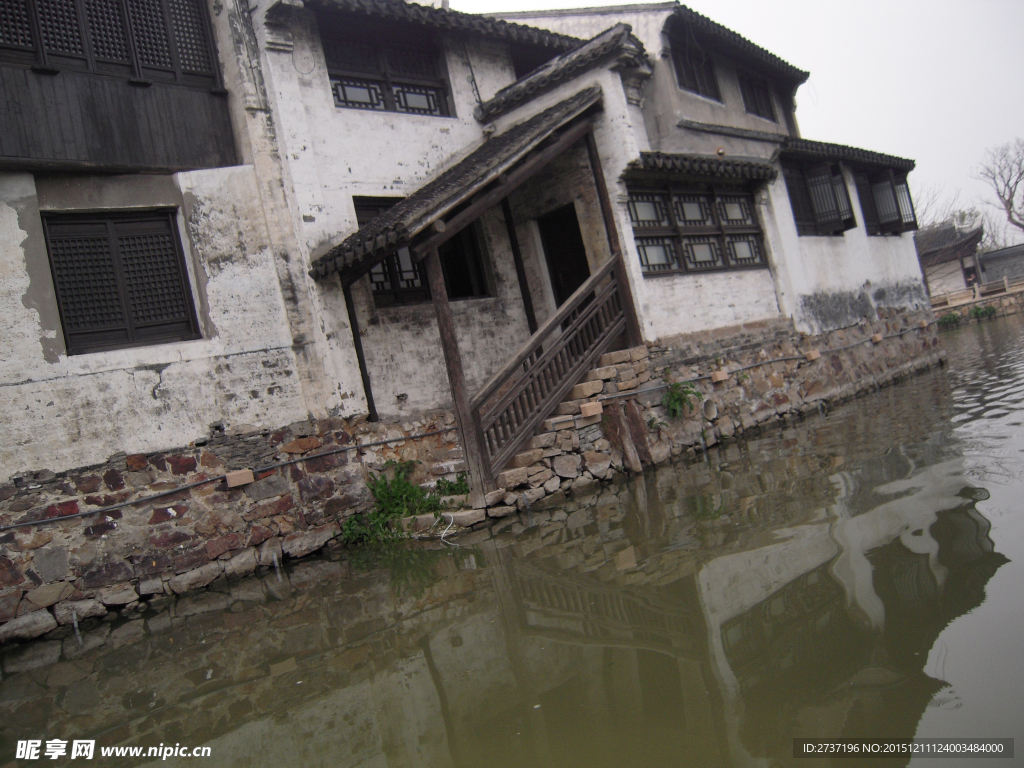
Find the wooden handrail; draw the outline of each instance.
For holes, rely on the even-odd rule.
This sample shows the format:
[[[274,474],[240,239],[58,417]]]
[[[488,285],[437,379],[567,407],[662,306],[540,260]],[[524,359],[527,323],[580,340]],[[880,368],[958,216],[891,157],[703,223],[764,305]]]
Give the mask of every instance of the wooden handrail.
[[[535,353],[554,329],[559,328],[566,319],[583,304],[587,297],[601,280],[609,275],[618,263],[617,254],[612,254],[612,257],[578,288],[562,306],[538,329],[511,360],[492,376],[470,403],[470,407],[476,409],[499,389],[525,360]]]

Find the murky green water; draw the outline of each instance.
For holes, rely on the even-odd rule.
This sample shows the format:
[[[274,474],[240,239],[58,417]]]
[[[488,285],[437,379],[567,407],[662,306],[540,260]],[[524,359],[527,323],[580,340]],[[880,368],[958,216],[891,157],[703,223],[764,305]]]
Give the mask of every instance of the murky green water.
[[[452,549],[403,549],[312,561],[160,606],[138,619],[93,623],[81,636],[38,642],[5,653],[0,691],[0,765],[14,759],[18,739],[96,739],[98,764],[151,764],[153,759],[101,757],[102,746],[208,745],[212,757],[163,763],[229,766],[616,766],[827,765],[792,758],[793,737],[1013,737],[1024,751],[1024,573],[1024,326],[1012,317],[948,335],[949,365],[817,417],[709,453],[709,463],[667,466],[559,510],[537,510],[484,543]]]

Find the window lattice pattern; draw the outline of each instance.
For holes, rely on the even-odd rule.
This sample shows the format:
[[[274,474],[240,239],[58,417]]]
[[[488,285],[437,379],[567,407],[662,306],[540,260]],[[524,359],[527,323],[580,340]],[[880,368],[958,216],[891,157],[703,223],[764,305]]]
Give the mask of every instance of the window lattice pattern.
[[[72,331],[100,329],[123,325],[125,320],[122,310],[118,291],[115,265],[108,238],[105,234],[98,237],[49,237],[49,245],[57,293],[61,305],[65,329]]]
[[[172,63],[165,19],[161,3],[157,0],[129,0],[129,7],[132,18],[132,26],[140,63],[146,66],[162,68],[172,68]]]
[[[130,62],[130,54],[120,0],[90,0],[86,5],[90,37],[94,54],[97,58],[122,62]]]
[[[424,86],[402,85],[404,86],[394,86],[393,91],[396,108],[398,112],[429,115],[442,115],[441,105],[443,97],[438,89]]]
[[[176,320],[188,319],[188,309],[182,293],[182,277],[174,241],[169,233],[119,237],[118,242],[133,325],[141,325]]]
[[[436,52],[408,47],[388,49],[386,56],[388,68],[391,74],[429,79],[437,77],[437,56]]]
[[[628,207],[639,257],[644,275],[709,271],[726,269],[763,267],[767,265],[761,233],[752,196],[732,188],[721,192],[713,188],[691,191],[666,184],[663,191],[630,191]]]
[[[84,51],[75,0],[37,0],[37,5],[41,30],[45,47],[48,52],[76,55],[83,55]]]
[[[0,0],[0,45],[30,48],[33,44],[27,6],[27,0]]]
[[[196,0],[170,0],[169,6],[181,67],[186,71],[209,74],[212,70],[209,47],[207,43],[202,9],[197,6]]]
[[[370,81],[350,79],[344,79],[332,80],[332,88],[336,106],[343,107],[377,110],[386,110],[386,105],[382,89],[378,84]]]

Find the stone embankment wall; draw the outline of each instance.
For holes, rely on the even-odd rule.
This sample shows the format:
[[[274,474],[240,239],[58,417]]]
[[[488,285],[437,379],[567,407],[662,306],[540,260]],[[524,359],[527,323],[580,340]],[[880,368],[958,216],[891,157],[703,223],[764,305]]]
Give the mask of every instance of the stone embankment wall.
[[[1024,291],[1017,291],[1010,293],[1001,293],[952,306],[938,306],[933,308],[936,315],[941,316],[951,313],[958,315],[963,320],[969,320],[971,310],[975,307],[983,308],[992,307],[996,309],[996,317],[1016,314],[1024,309]]]
[[[271,433],[214,438],[175,452],[114,456],[103,465],[57,474],[45,470],[21,474],[0,487],[0,623],[0,642],[38,637],[79,619],[139,608],[154,596],[186,592],[317,550],[337,540],[344,519],[373,505],[366,483],[369,470],[380,470],[387,460],[420,462],[412,479],[420,483],[453,476],[464,467],[451,412],[400,424],[370,424],[358,419],[297,423]],[[818,409],[819,403],[853,397],[940,362],[943,356],[931,312],[901,313],[883,310],[882,317],[817,337],[800,336],[784,321],[764,322],[662,340],[652,345],[607,354],[497,480],[501,488],[487,496],[487,508],[449,512],[453,524],[479,530],[541,501],[547,508],[612,477],[683,454],[765,423]],[[688,418],[672,421],[661,404],[665,381],[692,381],[705,400]],[[235,488],[225,487],[224,472],[255,468],[255,482]],[[410,520],[413,529],[424,530],[436,521],[432,518]]]

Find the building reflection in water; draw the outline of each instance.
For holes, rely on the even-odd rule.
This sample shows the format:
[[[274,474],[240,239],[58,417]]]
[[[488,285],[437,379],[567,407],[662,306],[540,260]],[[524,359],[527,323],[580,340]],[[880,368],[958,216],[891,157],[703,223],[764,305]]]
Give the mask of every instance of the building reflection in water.
[[[945,625],[983,602],[985,585],[1006,558],[994,551],[987,522],[974,505],[986,492],[967,484],[955,444],[939,429],[947,409],[938,383],[914,413],[887,421],[852,405],[823,424],[803,424],[713,452],[710,463],[666,466],[558,510],[537,510],[476,547],[455,550],[397,549],[353,560],[326,558],[168,603],[141,620],[85,626],[82,645],[71,635],[6,651],[0,692],[0,763],[13,757],[17,738],[96,738],[100,745],[206,744],[220,766],[727,766],[789,760],[794,736],[910,737],[929,702],[955,706],[955,693],[923,670],[930,648]]]

